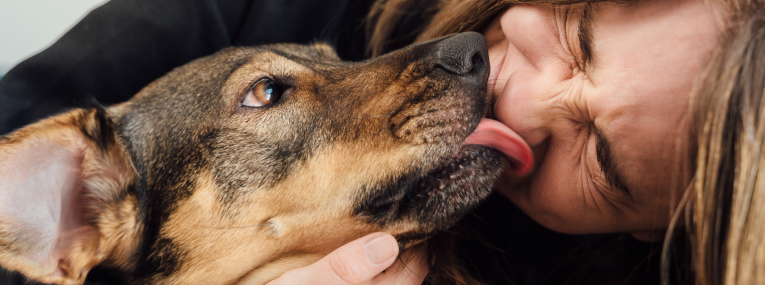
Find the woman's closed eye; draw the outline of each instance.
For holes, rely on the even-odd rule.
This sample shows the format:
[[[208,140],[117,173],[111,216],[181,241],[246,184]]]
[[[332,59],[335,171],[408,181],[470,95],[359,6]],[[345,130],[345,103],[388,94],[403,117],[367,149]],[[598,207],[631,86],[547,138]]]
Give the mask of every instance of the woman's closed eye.
[[[588,66],[592,61],[592,36],[593,14],[595,11],[593,4],[588,3],[584,4],[572,5],[566,10],[564,36],[567,45],[574,57],[577,67],[580,71],[585,72]]]
[[[614,155],[608,141],[598,130],[594,125],[591,128],[592,135],[595,135],[596,150],[596,154],[597,161],[600,171],[604,178],[608,188],[612,191],[620,191],[627,199],[634,200],[631,192],[619,170],[618,161]]]

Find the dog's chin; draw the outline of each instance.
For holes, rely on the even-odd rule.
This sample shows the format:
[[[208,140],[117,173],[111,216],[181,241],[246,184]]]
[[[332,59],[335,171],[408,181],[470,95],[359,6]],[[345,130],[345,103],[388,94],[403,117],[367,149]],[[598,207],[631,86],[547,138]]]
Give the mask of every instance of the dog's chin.
[[[367,214],[371,214],[371,220],[383,224],[398,224],[402,222],[409,225],[410,230],[395,235],[403,249],[420,242],[441,230],[445,230],[451,227],[471,209],[476,206],[489,195],[496,179],[500,174],[502,167],[501,152],[489,147],[481,145],[463,145],[453,157],[443,157],[429,169],[424,169],[418,177],[410,177],[396,183],[397,188],[387,188],[392,191],[385,195],[378,195],[366,202]]]
[[[502,170],[501,153],[493,148],[481,145],[464,145],[454,155],[439,158],[438,162],[428,167],[406,175],[370,191],[371,195],[363,198],[355,212],[369,222],[377,224],[389,229],[395,235],[401,246],[405,247],[419,242],[439,231],[450,228],[472,208],[489,195],[495,181]]]
[[[441,158],[439,162],[420,179],[418,187],[411,189],[419,197],[434,197],[438,195],[445,194],[450,191],[460,191],[459,187],[473,184],[475,179],[479,179],[486,175],[485,171],[499,166],[501,153],[493,148],[479,145],[466,145],[461,147],[454,156]]]
[[[502,164],[501,159],[501,152],[489,147],[480,145],[464,145],[454,156],[441,158],[439,162],[423,176],[413,183],[402,203],[416,212],[415,216],[419,222],[429,224],[436,229],[444,229],[450,227],[453,223],[490,194],[495,179],[499,176]]]

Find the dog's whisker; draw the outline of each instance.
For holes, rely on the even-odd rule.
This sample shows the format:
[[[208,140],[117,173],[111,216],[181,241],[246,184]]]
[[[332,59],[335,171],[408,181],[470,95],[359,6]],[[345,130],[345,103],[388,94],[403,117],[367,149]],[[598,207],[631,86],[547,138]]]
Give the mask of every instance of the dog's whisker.
[[[473,217],[477,219],[481,222],[490,227],[494,230],[499,231],[497,232],[502,232],[503,234],[507,234],[502,230],[496,227],[490,223],[479,216],[474,212],[471,210],[467,212],[469,213],[468,214],[472,215]]]
[[[235,39],[233,39],[233,40],[240,49],[249,53],[249,54],[253,54],[255,53],[251,50],[246,48],[242,45]]]
[[[200,226],[205,228],[214,229],[224,230],[231,229],[240,229],[257,227],[264,226],[272,224],[270,222],[268,223],[260,224],[247,226],[233,227],[218,227]]]
[[[392,113],[390,114],[378,115],[366,117],[364,117],[365,119],[368,118],[372,118],[381,117],[394,115]]]
[[[134,171],[137,177],[142,179],[143,178],[135,165],[135,164],[132,160],[128,160],[128,161],[130,165]]]

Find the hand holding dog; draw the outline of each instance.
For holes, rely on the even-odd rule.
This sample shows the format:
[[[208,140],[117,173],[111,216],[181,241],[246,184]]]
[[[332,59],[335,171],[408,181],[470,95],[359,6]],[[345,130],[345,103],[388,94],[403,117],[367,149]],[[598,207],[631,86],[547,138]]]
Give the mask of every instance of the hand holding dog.
[[[374,233],[353,241],[339,248],[315,263],[309,266],[289,271],[267,285],[320,284],[337,285],[344,284],[421,284],[428,272],[427,266],[423,257],[424,252],[418,248],[403,252],[401,258],[397,258],[399,251],[398,246],[394,238],[388,234],[382,233]]]

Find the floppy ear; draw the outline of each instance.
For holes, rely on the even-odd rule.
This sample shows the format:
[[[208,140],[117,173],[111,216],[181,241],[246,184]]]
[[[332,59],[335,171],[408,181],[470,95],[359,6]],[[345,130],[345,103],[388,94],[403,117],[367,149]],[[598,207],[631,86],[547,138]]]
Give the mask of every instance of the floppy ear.
[[[115,241],[104,237],[104,219],[113,219],[115,208],[124,197],[125,188],[135,173],[102,108],[72,111],[23,128],[0,139],[0,265],[20,272],[30,278],[47,283],[79,284],[83,282],[88,271],[112,253]]]

